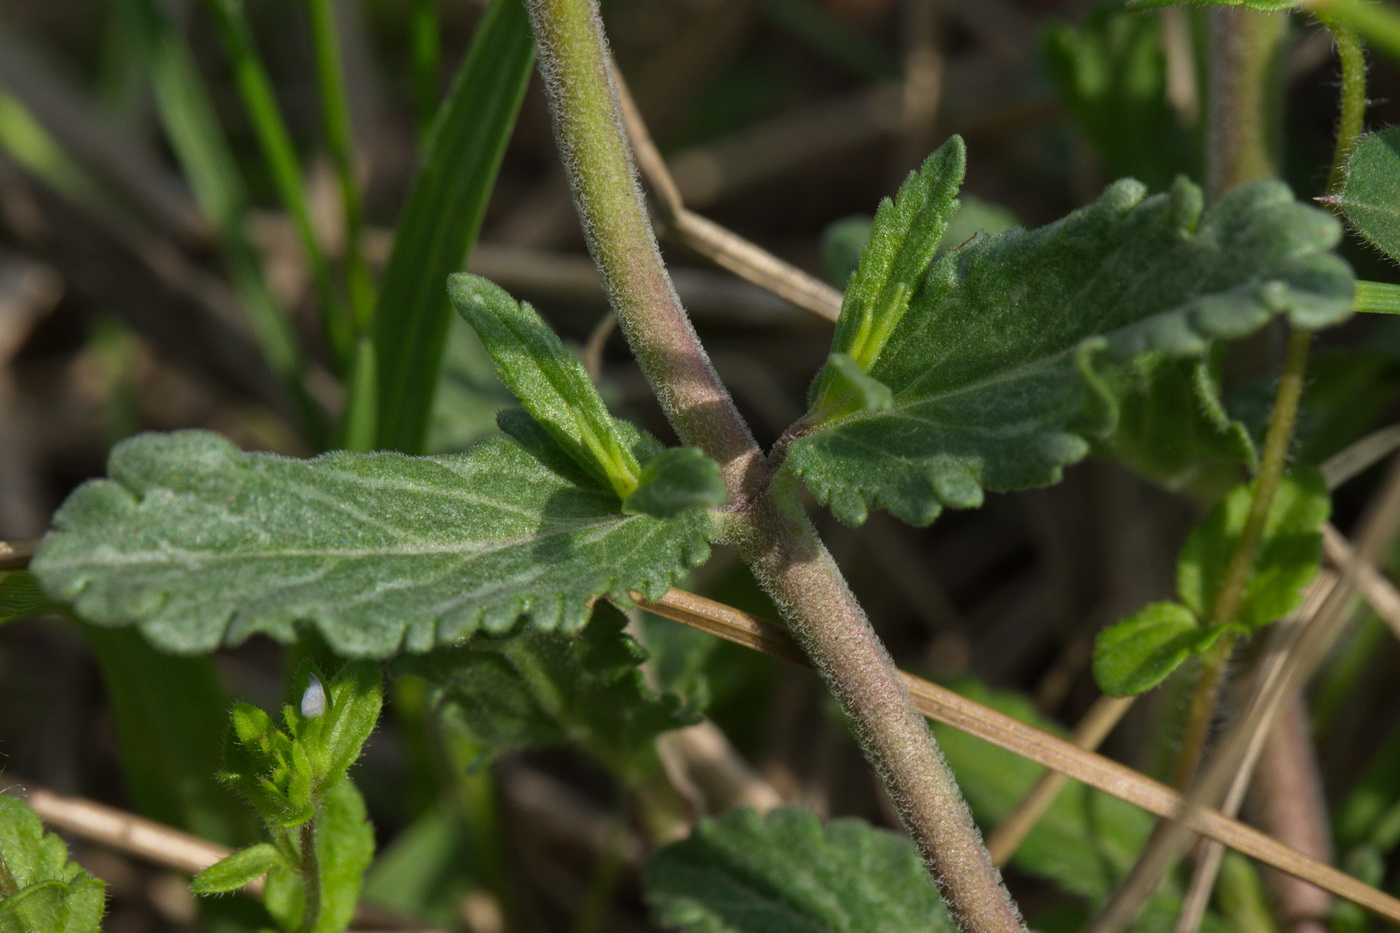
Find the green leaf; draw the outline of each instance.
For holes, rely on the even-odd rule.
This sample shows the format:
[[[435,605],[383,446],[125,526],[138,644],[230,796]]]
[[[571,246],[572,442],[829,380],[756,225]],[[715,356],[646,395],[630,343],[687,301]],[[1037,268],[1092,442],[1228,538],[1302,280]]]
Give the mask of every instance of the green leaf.
[[[1400,262],[1400,128],[1391,128],[1363,137],[1352,151],[1341,189],[1332,201],[1341,209],[1354,229],[1365,239],[1396,262]]]
[[[480,743],[486,756],[521,748],[581,747],[617,773],[626,774],[649,762],[656,735],[695,722],[672,694],[656,694],[646,683],[639,668],[647,654],[625,633],[626,615],[600,601],[588,626],[580,635],[527,631],[511,637],[477,636],[457,646],[442,648],[426,655],[402,658],[395,662],[396,672],[420,675],[433,686],[434,704],[442,709],[447,722]]]
[[[493,184],[532,69],[535,48],[522,0],[493,0],[481,17],[467,55],[432,125],[420,165],[395,231],[394,246],[383,276],[370,331],[376,349],[379,380],[377,429],[378,447],[414,453],[423,452],[451,314],[442,286],[449,274],[462,270],[481,225]]]
[[[348,663],[325,685],[326,707],[324,715],[308,719],[300,712],[293,712],[289,720],[289,728],[294,740],[304,746],[311,765],[315,785],[323,792],[342,780],[359,756],[362,748],[377,724],[383,700],[383,684],[378,663],[370,661],[353,661]]]
[[[847,286],[832,345],[832,354],[847,354],[861,370],[870,371],[904,314],[958,204],[956,195],[965,171],[966,149],[960,137],[953,136],[904,182],[894,200],[884,199],[877,211],[868,242],[861,252],[860,261]],[[834,375],[819,377],[813,401],[814,407],[824,411]]]
[[[364,877],[374,853],[374,832],[367,818],[363,798],[351,781],[342,781],[327,794],[316,818],[314,841],[320,891],[320,909],[310,933],[344,933],[354,916]],[[301,920],[305,907],[305,886],[301,875],[288,867],[278,865],[269,870],[264,902],[270,914],[287,930],[302,930]],[[301,852],[299,836],[294,839],[296,853]]]
[[[835,418],[855,412],[876,412],[889,409],[893,403],[893,396],[889,387],[868,375],[849,354],[833,352],[828,358],[823,374],[825,383],[823,409],[825,418]]]
[[[1080,26],[1052,25],[1045,34],[1046,64],[1075,126],[1091,143],[1106,178],[1134,177],[1154,191],[1165,190],[1178,174],[1198,175],[1197,145],[1189,138],[1167,96],[1167,66],[1158,17],[1138,15],[1120,8],[1094,10]]]
[[[963,244],[978,234],[988,235],[1002,232],[1019,226],[1019,221],[1010,210],[972,195],[962,195],[934,254],[939,255]],[[823,261],[829,280],[844,287],[859,264],[860,255],[870,238],[873,222],[870,216],[854,215],[834,222],[824,229],[822,243]]]
[[[1055,881],[1061,888],[1094,902],[1102,902],[1117,888],[1132,867],[1151,832],[1155,820],[1149,814],[1107,794],[1073,783],[1063,789],[1014,854],[1012,863],[1017,869]],[[1045,770],[1041,766],[945,725],[933,724],[933,731],[979,825],[988,830],[1007,816]],[[1065,732],[1038,711],[1027,696],[992,689],[969,679],[946,685],[961,694],[1019,720],[1061,736]],[[1158,897],[1180,896],[1169,878]]]
[[[1113,184],[1099,201],[1047,227],[979,239],[938,259],[870,374],[893,390],[894,403],[887,411],[854,413],[803,434],[790,443],[786,462],[842,521],[858,525],[875,506],[917,525],[931,522],[942,508],[980,505],[984,488],[1001,491],[1052,483],[1089,449],[1084,435],[1104,433],[1116,420],[1103,370],[1151,349],[1175,356],[1200,355],[1214,338],[1238,338],[1282,313],[1297,327],[1318,328],[1345,318],[1350,312],[1353,282],[1345,263],[1329,253],[1341,233],[1333,217],[1297,202],[1279,183],[1262,182],[1236,189],[1202,218],[1199,189],[1181,179],[1170,192],[1150,197],[1132,180]]]
[[[1282,477],[1266,521],[1261,545],[1236,618],[1228,621],[1252,630],[1279,620],[1301,605],[1303,589],[1319,570],[1322,549],[1320,529],[1330,513],[1330,501],[1323,476],[1313,470],[1298,470]],[[1211,616],[1228,565],[1248,515],[1254,487],[1253,483],[1233,489],[1190,534],[1178,558],[1178,592],[1183,603],[1205,620]]]
[[[1239,482],[1243,472],[1257,470],[1258,455],[1247,427],[1224,410],[1209,357],[1179,359],[1148,352],[1111,371],[1104,383],[1113,394],[1119,417],[1113,432],[1096,443],[1094,452],[1114,458],[1168,489],[1192,491],[1211,502]]]
[[[608,484],[622,500],[638,487],[640,467],[584,368],[528,303],[516,302],[509,294],[482,277],[459,273],[448,279],[448,294],[457,311],[473,326],[496,365],[497,374],[530,414],[566,452],[598,480]]]
[[[33,574],[24,570],[0,571],[0,624],[45,614],[60,610],[60,606],[45,595]]]
[[[191,888],[196,895],[207,895],[233,892],[253,882],[278,866],[288,867],[281,853],[271,843],[260,843],[236,851],[200,872],[192,879]]]
[[[105,905],[105,884],[91,876],[76,863],[69,861],[66,846],[58,836],[45,833],[37,815],[20,798],[0,793],[0,933],[91,933],[99,928]]]
[[[669,520],[620,513],[613,493],[591,482],[559,451],[550,456],[544,437],[531,440],[548,466],[507,438],[490,437],[464,454],[417,458],[396,454],[331,453],[309,461],[241,452],[216,434],[190,432],[136,437],[113,448],[108,479],[86,483],[62,507],[32,566],[45,588],[95,624],[138,626],[158,647],[183,652],[207,651],[261,632],[286,642],[310,622],[342,656],[382,657],[451,642],[479,628],[503,632],[524,614],[535,628],[579,628],[587,618],[587,602],[602,595],[627,602],[633,590],[658,598],[678,574],[708,556],[709,516],[698,509]],[[653,440],[637,437],[632,444],[645,458],[659,449]]]
[[[854,819],[835,820],[825,827],[813,812],[797,807],[785,807],[763,816],[750,809],[733,810],[718,818],[701,821],[688,839],[663,847],[648,862],[645,873],[646,892],[656,924],[693,933],[905,933],[952,933],[956,930],[929,881],[917,850],[908,839]]]
[[[696,508],[724,506],[727,498],[727,492],[717,464],[697,448],[667,448],[648,461],[642,471],[637,488],[623,500],[623,512],[630,514],[644,514],[660,519],[670,519]]]
[[[1106,694],[1120,697],[1140,694],[1157,686],[1190,656],[1204,651],[1227,632],[1226,628],[1204,629],[1194,613],[1179,603],[1159,602],[1149,605],[1128,618],[1103,630],[1096,639],[1093,661],[1094,678]]]

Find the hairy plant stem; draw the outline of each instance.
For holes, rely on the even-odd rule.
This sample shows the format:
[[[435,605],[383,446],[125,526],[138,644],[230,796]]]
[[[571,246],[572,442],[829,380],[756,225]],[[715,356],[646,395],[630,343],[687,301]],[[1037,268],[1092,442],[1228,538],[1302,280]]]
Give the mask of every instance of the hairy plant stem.
[[[590,250],[628,342],[678,435],[721,463],[730,501],[724,527],[781,611],[785,621],[851,719],[864,750],[881,777],[959,926],[966,931],[1019,931],[1024,926],[984,848],[955,784],[893,663],[800,507],[794,480],[775,477],[713,368],[680,304],[656,246],[627,144],[600,19],[592,0],[527,0],[557,137]]]
[[[1243,183],[1276,175],[1277,65],[1285,21],[1283,15],[1260,13],[1241,7],[1211,9],[1208,118],[1206,142],[1206,185],[1208,198],[1213,204],[1227,191]]]
[[[705,354],[664,267],[637,181],[635,168],[625,135],[600,20],[589,0],[527,0],[537,46],[539,66],[549,99],[557,140],[589,248],[618,321],[637,360],[670,421],[683,441],[698,446],[721,464],[731,496],[752,489],[763,455]]]
[[[1318,13],[1318,18],[1332,33],[1337,46],[1340,67],[1341,89],[1337,131],[1332,162],[1327,183],[1327,194],[1336,194],[1344,179],[1346,164],[1363,131],[1367,99],[1366,63],[1364,47],[1354,28],[1340,23],[1326,13]]]
[[[304,889],[304,904],[302,918],[299,929],[300,933],[313,933],[318,923],[321,909],[321,883],[319,863],[316,850],[316,829],[317,817],[314,816],[300,827],[301,871]]]
[[[748,513],[735,518],[729,529],[742,556],[777,604],[793,636],[851,720],[861,746],[884,783],[899,814],[917,844],[953,918],[964,931],[1025,929],[966,809],[959,790],[893,662],[799,504],[790,477],[785,475],[760,497]]]
[[[1228,565],[1208,622],[1209,627],[1219,627],[1233,623],[1245,594],[1263,538],[1266,521],[1286,465],[1306,373],[1311,335],[1307,330],[1295,329],[1290,332],[1284,366],[1279,382],[1249,511]],[[1236,639],[1229,635],[1223,638],[1204,656],[1190,704],[1176,776],[1176,785],[1183,789],[1194,776],[1210,734],[1225,670]]]

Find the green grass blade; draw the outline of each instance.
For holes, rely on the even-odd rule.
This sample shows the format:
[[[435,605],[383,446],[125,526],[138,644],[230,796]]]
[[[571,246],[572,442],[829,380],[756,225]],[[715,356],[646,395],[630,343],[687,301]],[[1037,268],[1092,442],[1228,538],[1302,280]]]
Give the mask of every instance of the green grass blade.
[[[153,0],[121,0],[120,7],[147,63],[160,121],[201,209],[213,225],[231,281],[247,311],[252,329],[273,372],[282,380],[301,407],[309,432],[315,436],[321,429],[319,414],[301,383],[302,351],[287,314],[270,292],[247,229],[247,202],[238,167],[216,120],[214,104],[188,50],[169,17]]]
[[[345,236],[345,255],[351,308],[356,336],[368,325],[374,306],[374,283],[363,254],[364,213],[361,195],[354,167],[352,134],[342,58],[331,0],[309,0],[309,8],[326,143],[337,178],[340,193]]]
[[[233,66],[234,77],[262,153],[263,159],[284,208],[290,217],[306,259],[321,306],[321,318],[327,339],[338,359],[348,366],[353,342],[351,322],[336,292],[329,263],[315,232],[304,185],[302,167],[289,131],[278,106],[271,81],[259,55],[241,5],[233,0],[205,0],[205,5],[214,19],[227,54]]]
[[[371,329],[376,351],[379,375],[377,447],[410,452],[423,450],[451,313],[446,293],[447,276],[463,268],[482,221],[485,208],[533,63],[533,42],[521,0],[493,0],[483,17],[466,58],[437,117],[398,228]]]
[[[439,100],[438,81],[441,51],[440,24],[436,0],[414,0],[411,16],[411,43],[414,99],[420,147],[426,143]]]
[[[1358,280],[1356,284],[1356,311],[1361,312],[1395,314],[1400,314],[1400,285],[1388,283]]]
[[[256,839],[256,825],[241,801],[212,778],[223,766],[223,732],[209,724],[225,721],[230,701],[221,686],[211,657],[180,657],[156,651],[136,632],[84,625],[84,630],[99,666],[113,711],[127,789],[142,815],[224,844],[243,844]]]

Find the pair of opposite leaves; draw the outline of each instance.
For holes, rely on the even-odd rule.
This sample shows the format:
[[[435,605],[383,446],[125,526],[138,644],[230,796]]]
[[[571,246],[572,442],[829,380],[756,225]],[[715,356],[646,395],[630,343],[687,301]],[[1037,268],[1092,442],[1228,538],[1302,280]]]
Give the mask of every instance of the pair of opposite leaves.
[[[725,496],[716,465],[692,448],[670,449],[608,413],[584,371],[534,311],[478,277],[454,276],[448,289],[526,410],[502,413],[504,436],[490,436],[463,454],[427,457],[336,452],[306,462],[240,451],[216,436],[194,432],[136,437],[113,449],[108,478],[84,485],[60,510],[33,566],[48,593],[100,625],[138,625],[158,647],[203,652],[259,631],[287,641],[309,620],[343,656],[378,657],[445,644],[477,630],[504,632],[525,615],[537,629],[578,629],[598,596],[627,604],[635,591],[653,599],[708,555],[712,509]],[[1329,252],[1341,235],[1338,222],[1271,182],[1246,186],[1203,214],[1199,191],[1184,179],[1157,196],[1130,180],[1112,185],[1098,201],[1046,227],[979,238],[929,264],[953,209],[964,165],[963,143],[955,137],[880,208],[846,297],[828,364],[814,384],[811,410],[787,443],[785,464],[844,522],[859,523],[876,507],[917,525],[931,521],[944,506],[977,506],[985,489],[1006,490],[1053,483],[1117,418],[1110,376],[1120,363],[1143,353],[1199,355],[1214,338],[1240,337],[1278,313],[1309,329],[1333,323],[1350,312],[1354,281],[1344,263]]]

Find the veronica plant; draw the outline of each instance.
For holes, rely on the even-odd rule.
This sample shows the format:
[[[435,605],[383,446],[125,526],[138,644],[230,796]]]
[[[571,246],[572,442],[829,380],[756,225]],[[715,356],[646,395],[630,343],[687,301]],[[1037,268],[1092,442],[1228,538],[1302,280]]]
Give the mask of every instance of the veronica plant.
[[[276,723],[256,707],[236,706],[227,780],[255,805],[270,838],[212,867],[195,881],[199,892],[229,891],[267,873],[267,906],[284,930],[343,929],[371,846],[360,797],[344,777],[379,712],[377,659],[444,648],[514,664],[542,634],[552,667],[565,672],[556,638],[582,631],[600,600],[625,608],[662,595],[723,541],[736,546],[839,702],[944,897],[948,922],[967,930],[1020,930],[1023,924],[897,671],[801,506],[800,486],[851,525],[880,508],[915,526],[930,523],[946,508],[976,508],[988,493],[1052,484],[1119,423],[1121,383],[1148,359],[1198,364],[1218,341],[1242,337],[1281,317],[1303,332],[1333,325],[1351,313],[1355,287],[1348,267],[1333,254],[1341,224],[1274,181],[1243,186],[1206,209],[1199,188],[1182,178],[1155,195],[1131,179],[1115,183],[1095,202],[1046,227],[974,237],[935,257],[956,206],[967,154],[960,138],[949,139],[879,210],[850,282],[825,367],[815,375],[807,411],[767,453],[755,443],[677,300],[657,251],[619,125],[600,23],[588,0],[532,0],[528,7],[561,149],[594,256],[625,334],[683,446],[669,447],[609,411],[584,370],[535,311],[478,276],[453,275],[446,289],[522,407],[501,413],[498,432],[458,455],[333,452],[307,461],[245,452],[207,432],[143,435],[115,447],[106,478],[82,486],[59,511],[32,567],[46,594],[97,626],[135,626],[158,647],[204,653],[261,633],[287,643],[311,628],[351,663]],[[684,875],[708,854],[737,861],[750,846],[824,853],[908,881],[914,853],[886,837],[782,814],[764,823],[741,817],[713,824],[652,867],[659,915],[693,929],[731,929]],[[1229,550],[1239,505],[1229,498],[1183,553],[1181,601],[1104,640],[1099,669],[1126,691],[1148,685],[1219,633],[1200,624],[1221,550]],[[1267,544],[1313,567],[1316,529],[1326,511],[1314,487],[1301,479],[1282,500]],[[853,929],[888,914],[892,930],[904,922],[898,897],[854,883],[831,905],[803,904],[812,916],[845,917],[820,928]],[[803,890],[826,884],[820,870],[801,882],[775,858],[771,867],[732,865],[722,873],[761,904],[775,871]],[[1291,606],[1303,571],[1290,564],[1279,597],[1249,596],[1241,627]],[[635,676],[616,650],[583,648],[578,656],[607,658],[608,682]],[[645,738],[686,718],[664,703],[636,731]],[[448,669],[437,678],[449,696],[471,696],[473,686]],[[623,638],[611,609],[597,639]],[[599,758],[626,758],[614,744],[595,743]],[[559,732],[578,721],[554,701]],[[534,681],[582,682],[570,671]],[[466,638],[501,640],[476,650]]]

